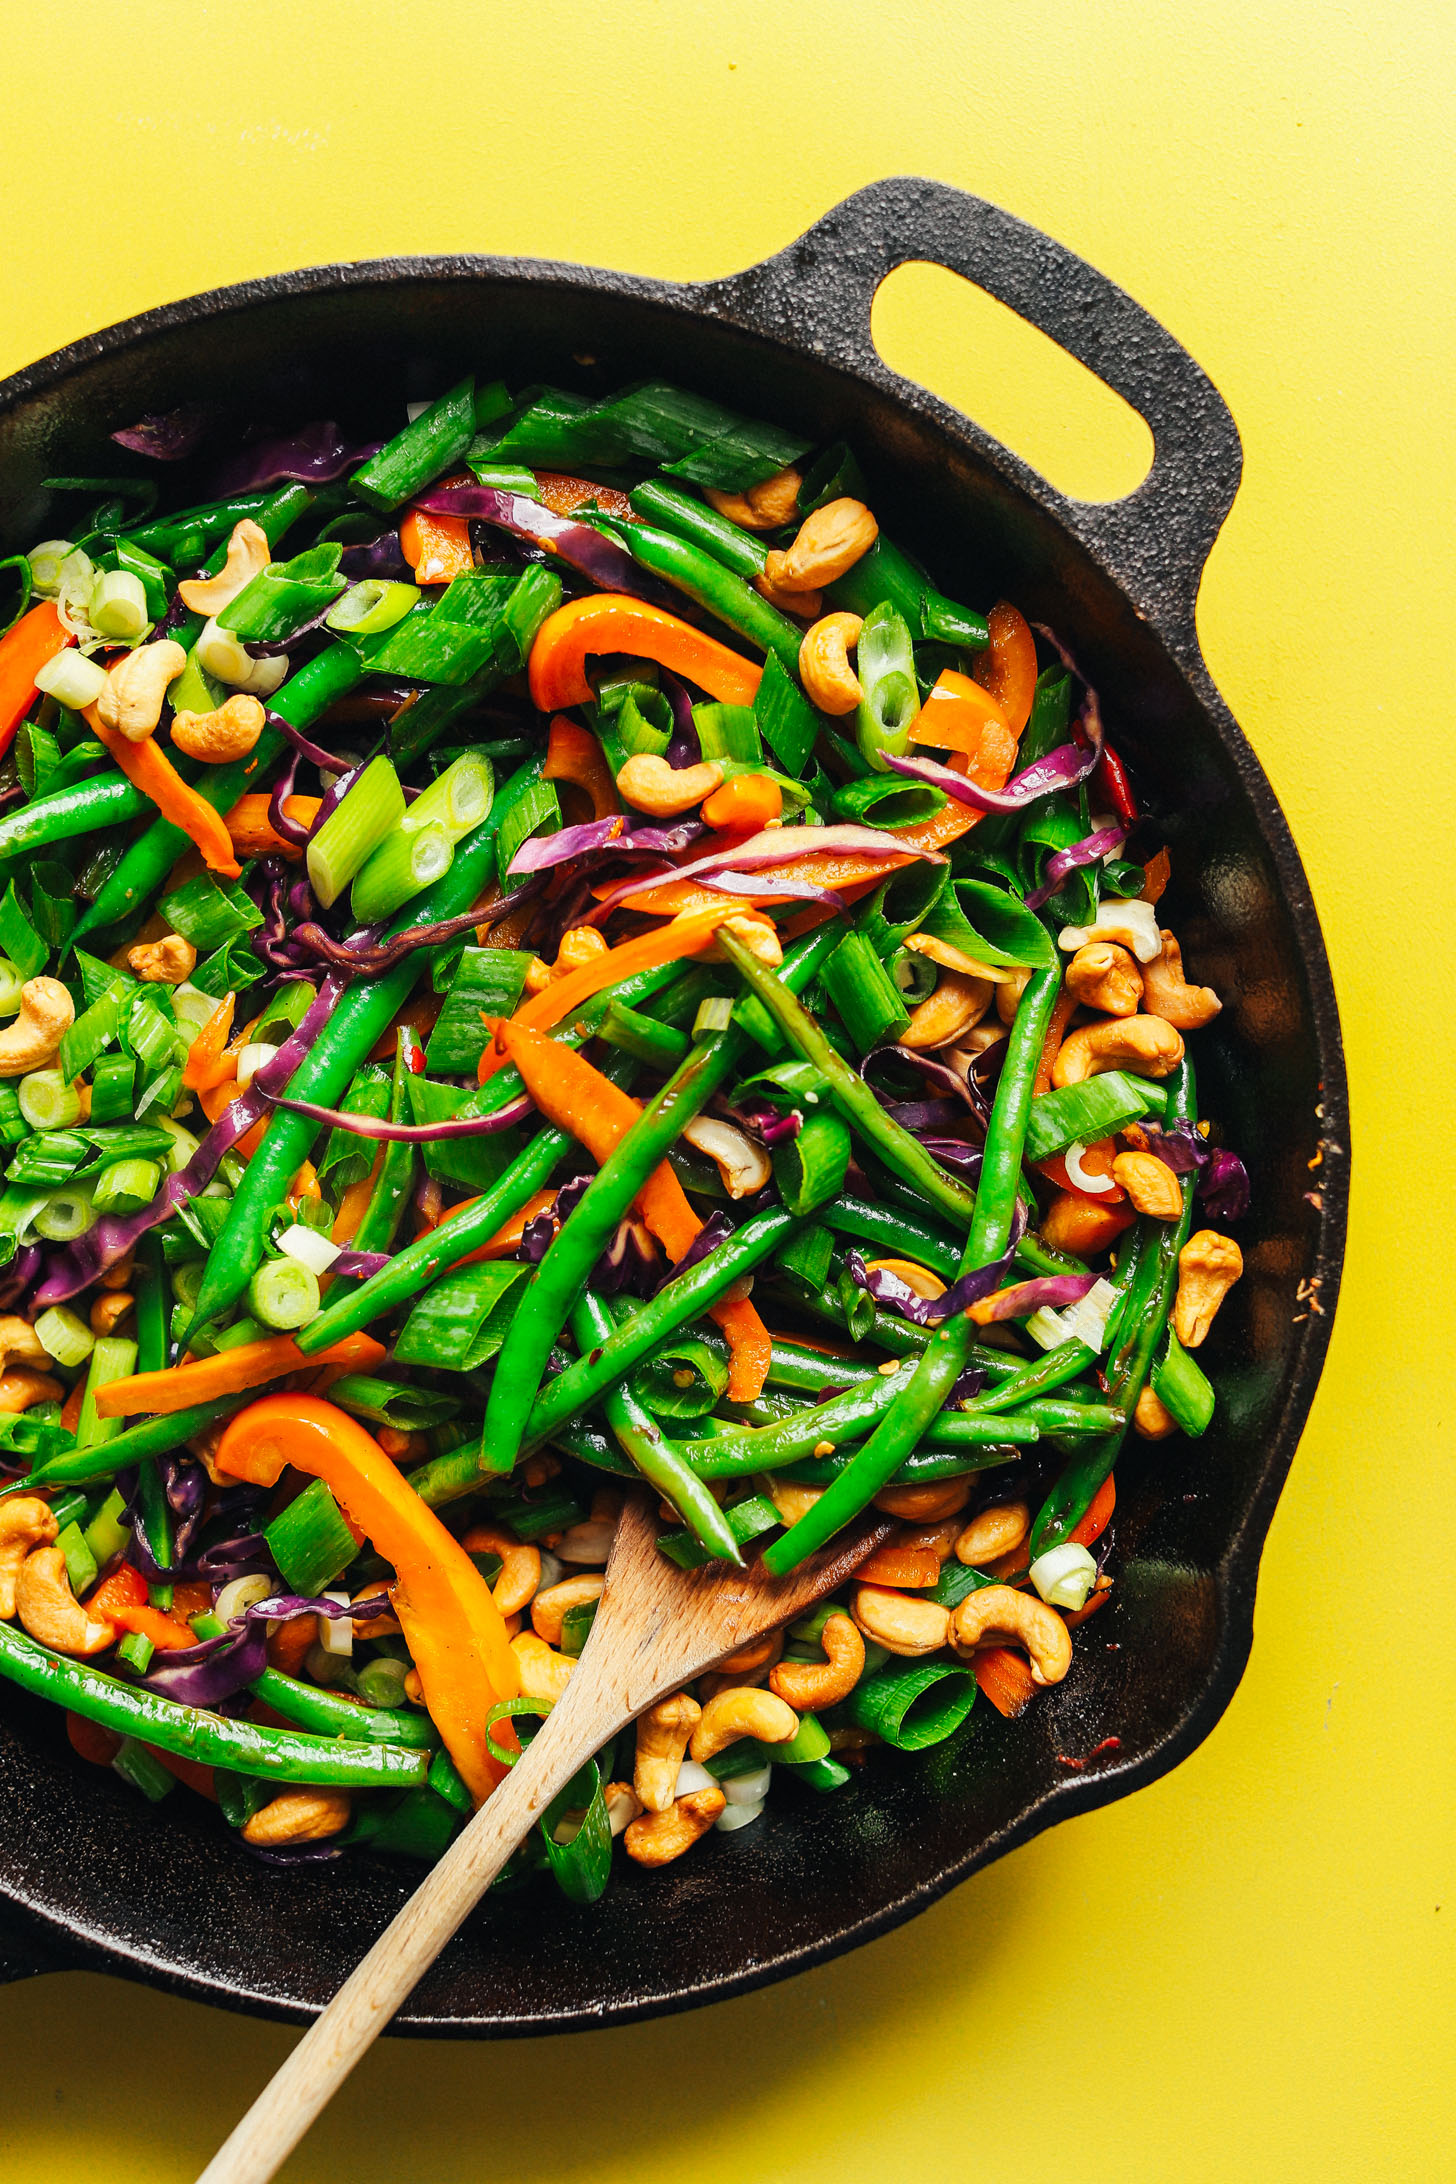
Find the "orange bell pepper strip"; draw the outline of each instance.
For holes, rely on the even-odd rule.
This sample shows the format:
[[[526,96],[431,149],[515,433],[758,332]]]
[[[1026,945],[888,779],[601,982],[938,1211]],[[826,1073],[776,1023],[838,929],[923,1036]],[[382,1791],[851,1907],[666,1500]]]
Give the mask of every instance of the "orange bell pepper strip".
[[[1010,733],[1006,716],[993,694],[969,677],[951,669],[941,673],[909,730],[909,740],[955,754],[948,762],[958,771],[966,772],[969,760],[979,754],[986,729],[993,726]]]
[[[594,820],[621,813],[621,806],[612,775],[600,743],[592,733],[562,713],[551,719],[546,760],[542,770],[544,779],[573,783],[590,798]]]
[[[305,1160],[293,1178],[285,1202],[289,1211],[296,1213],[303,1199],[321,1200],[322,1194],[316,1171],[311,1161]]]
[[[477,1803],[484,1801],[503,1773],[486,1744],[486,1722],[493,1705],[518,1693],[519,1679],[503,1618],[474,1562],[356,1419],[324,1400],[304,1394],[261,1397],[231,1420],[215,1452],[214,1465],[224,1474],[271,1487],[288,1465],[325,1481],[344,1511],[396,1573],[390,1596],[420,1678],[428,1711]]]
[[[875,1550],[855,1572],[855,1583],[867,1583],[895,1588],[929,1588],[937,1584],[941,1569],[939,1557],[929,1548],[890,1543]]]
[[[1069,1543],[1090,1548],[1106,1529],[1115,1510],[1116,1502],[1115,1476],[1110,1473],[1098,1491],[1083,1517],[1068,1535]]]
[[[381,1146],[375,1157],[369,1174],[345,1189],[331,1231],[331,1241],[345,1247],[351,1244],[370,1202],[376,1180],[383,1162],[384,1150]]]
[[[526,1028],[517,1019],[501,1023],[496,1030],[542,1113],[558,1127],[570,1131],[601,1165],[641,1115],[641,1105],[584,1060],[579,1053]],[[763,1388],[771,1357],[771,1340],[750,1300],[714,1305],[708,1312],[731,1343],[729,1395],[733,1401],[754,1401]],[[638,1193],[637,1203],[645,1223],[675,1263],[687,1252],[702,1227],[668,1161],[662,1161]]]
[[[777,783],[768,775],[754,772],[737,776],[726,781],[702,803],[701,816],[708,827],[716,831],[744,829],[746,838],[781,818],[783,809],[782,793]]]
[[[756,694],[763,669],[667,612],[624,594],[594,593],[566,603],[545,619],[533,643],[528,670],[531,700],[542,713],[590,702],[593,694],[584,670],[588,655],[623,653],[653,660],[692,681],[720,702],[749,705]]]
[[[171,1774],[182,1783],[213,1803],[219,1802],[215,1784],[214,1769],[176,1754],[168,1753],[157,1747],[146,1745],[145,1749]]]
[[[135,1604],[112,1610],[110,1620],[122,1631],[145,1635],[158,1650],[182,1650],[197,1643],[196,1636],[188,1626],[172,1615],[144,1604]]]
[[[147,1583],[139,1571],[123,1561],[112,1573],[93,1588],[83,1602],[87,1614],[94,1620],[114,1622],[120,1613],[126,1609],[147,1604],[149,1595]]]
[[[682,919],[614,947],[528,999],[510,1021],[514,1027],[544,1032],[569,1017],[574,1009],[599,991],[638,973],[685,956],[697,955],[710,946],[717,929],[728,917],[742,914],[743,902],[735,898],[697,916]],[[478,1069],[479,1082],[486,1083],[507,1059],[497,1038],[485,1047]]]
[[[170,1414],[189,1406],[247,1390],[288,1374],[336,1364],[364,1370],[384,1360],[385,1346],[367,1335],[354,1333],[310,1359],[302,1357],[291,1335],[280,1335],[238,1345],[209,1357],[112,1382],[96,1393],[98,1416],[121,1417],[139,1414]]]
[[[990,645],[976,660],[973,679],[997,701],[1013,734],[1019,736],[1030,717],[1038,673],[1035,640],[1028,624],[1015,607],[1003,601],[994,606],[988,618]]]
[[[550,511],[561,516],[569,516],[588,502],[593,502],[603,513],[623,521],[640,521],[628,495],[618,490],[568,474],[537,470],[534,474],[539,498]]]
[[[1007,1648],[992,1647],[979,1650],[972,1655],[970,1665],[979,1690],[1004,1717],[1013,1718],[1021,1713],[1035,1695],[1037,1687],[1032,1678],[1028,1664],[1021,1655]]]
[[[295,861],[303,859],[304,850],[275,832],[268,819],[270,797],[263,793],[250,793],[241,797],[223,817],[235,854],[242,859],[271,854]],[[282,808],[288,817],[304,827],[310,827],[317,816],[323,799],[294,794],[284,799]]]
[[[200,1092],[209,1090],[235,1077],[235,1057],[225,1055],[236,1007],[236,994],[228,993],[199,1031],[189,1050],[181,1081],[185,1089]]]
[[[451,1264],[452,1268],[508,1257],[515,1252],[529,1223],[554,1203],[556,1192],[550,1187],[536,1192],[483,1244]],[[437,1227],[443,1226],[479,1201],[473,1196],[442,1212]]]
[[[229,879],[238,877],[241,871],[224,817],[184,781],[152,735],[137,744],[101,723],[95,707],[87,708],[84,717],[126,778],[155,804],[161,815],[191,838],[209,869]]]
[[[474,563],[467,521],[459,517],[428,513],[415,509],[404,517],[399,530],[401,554],[412,569],[415,582],[422,586],[445,584],[473,569]]]
[[[38,696],[34,675],[51,659],[77,641],[61,622],[54,603],[47,600],[28,610],[0,640],[0,755],[8,749],[22,720]]]

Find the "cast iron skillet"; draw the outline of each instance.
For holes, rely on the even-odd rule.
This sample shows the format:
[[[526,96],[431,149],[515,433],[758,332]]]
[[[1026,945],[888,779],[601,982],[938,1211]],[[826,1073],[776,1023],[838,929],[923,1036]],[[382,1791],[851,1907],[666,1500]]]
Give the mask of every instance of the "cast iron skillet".
[[[885,528],[925,555],[948,591],[985,604],[1004,594],[1071,643],[1173,844],[1175,882],[1165,910],[1197,972],[1226,996],[1226,1010],[1197,1043],[1204,1104],[1251,1166],[1255,1211],[1240,1230],[1247,1268],[1206,1352],[1220,1391],[1219,1423],[1202,1443],[1134,1444],[1120,1467],[1116,1603],[1086,1629],[1074,1674],[1011,1725],[982,1703],[963,1737],[918,1759],[887,1755],[834,1797],[779,1789],[761,1826],[710,1840],[680,1866],[647,1875],[620,1860],[607,1898],[592,1911],[571,1908],[547,1885],[493,1901],[450,1946],[398,2022],[410,2032],[495,2035],[580,2028],[696,2005],[787,1975],[885,1931],[1044,1827],[1151,1781],[1197,1746],[1228,1704],[1248,1656],[1259,1550],[1315,1389],[1338,1286],[1346,1210],[1348,1123],[1336,1002],[1308,883],[1274,794],[1203,666],[1193,616],[1201,569],[1240,479],[1240,445],[1226,406],[1192,359],[1126,295],[1059,245],[986,203],[931,182],[901,178],[858,192],[777,257],[728,279],[687,287],[550,263],[470,257],[354,263],[283,275],[175,303],[77,344],[0,385],[0,538],[24,543],[47,533],[46,475],[106,472],[109,430],[209,390],[278,422],[358,412],[391,429],[403,403],[466,369],[598,390],[655,373],[858,448]],[[57,1714],[6,1689],[0,1705],[0,1876],[11,1974],[88,1964],[219,2003],[298,2021],[320,2008],[415,1883],[416,1869],[379,1860],[281,1873],[248,1860],[198,1801],[179,1795],[155,1809],[68,1750]],[[975,281],[1058,341],[1142,412],[1157,443],[1150,476],[1119,504],[1071,503],[957,412],[884,368],[870,340],[870,301],[887,272],[909,260],[932,260]],[[1065,1766],[1111,1736],[1121,1741],[1081,1771]]]

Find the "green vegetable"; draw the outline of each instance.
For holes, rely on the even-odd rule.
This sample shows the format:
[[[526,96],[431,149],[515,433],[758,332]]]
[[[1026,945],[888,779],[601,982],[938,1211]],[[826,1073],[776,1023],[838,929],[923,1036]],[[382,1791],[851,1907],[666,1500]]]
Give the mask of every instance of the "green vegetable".
[[[386,835],[354,878],[350,898],[350,913],[360,927],[382,922],[445,874],[453,860],[453,846],[444,828],[437,825],[408,829],[401,824]]]
[[[803,632],[746,581],[707,551],[681,536],[640,521],[622,526],[619,536],[639,564],[670,583],[761,652],[775,655],[792,674],[796,669]]]
[[[330,907],[404,815],[405,802],[396,771],[388,759],[380,755],[363,768],[341,800],[309,840],[305,858],[309,881],[323,906]]]
[[[972,1671],[956,1663],[938,1662],[901,1662],[859,1682],[839,1709],[849,1723],[872,1732],[899,1751],[919,1751],[941,1742],[959,1728],[970,1712],[978,1690]]]
[[[1122,1071],[1111,1071],[1040,1094],[1032,1103],[1027,1132],[1027,1159],[1033,1161],[1048,1158],[1076,1141],[1088,1145],[1117,1132],[1129,1123],[1142,1120],[1150,1112],[1150,1090],[1145,1081]],[[1151,1093],[1151,1103],[1161,1110],[1162,1094]]]
[[[822,986],[848,1032],[856,1052],[862,1055],[883,1044],[895,1042],[911,1021],[893,981],[863,934],[852,930],[845,935],[820,972]]]
[[[290,1591],[307,1597],[315,1596],[342,1572],[360,1551],[326,1482],[314,1478],[267,1527],[263,1537]]]
[[[1167,1332],[1165,1352],[1152,1368],[1151,1379],[1153,1390],[1183,1432],[1195,1437],[1205,1432],[1212,1419],[1215,1405],[1214,1390],[1194,1357],[1180,1344],[1170,1325]]]
[[[848,1129],[837,1115],[821,1110],[806,1116],[797,1135],[782,1142],[773,1153],[774,1177],[785,1208],[796,1216],[805,1216],[834,1200],[843,1188],[852,1148]]]
[[[350,476],[350,491],[376,509],[389,513],[458,463],[474,439],[476,421],[475,386],[472,374],[440,397]]]

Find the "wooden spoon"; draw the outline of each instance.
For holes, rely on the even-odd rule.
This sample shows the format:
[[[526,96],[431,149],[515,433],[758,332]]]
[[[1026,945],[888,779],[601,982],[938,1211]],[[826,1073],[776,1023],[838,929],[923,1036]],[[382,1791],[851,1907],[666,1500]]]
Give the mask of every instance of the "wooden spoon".
[[[882,1519],[807,1561],[785,1579],[770,1579],[758,1564],[739,1570],[718,1562],[685,1572],[656,1551],[655,1503],[635,1492],[622,1511],[590,1640],[565,1690],[523,1755],[376,1942],[201,2174],[198,2184],[267,2184],[483,1894],[541,1814],[591,1756],[648,1707],[753,1639],[795,1618],[842,1583],[893,1527]]]

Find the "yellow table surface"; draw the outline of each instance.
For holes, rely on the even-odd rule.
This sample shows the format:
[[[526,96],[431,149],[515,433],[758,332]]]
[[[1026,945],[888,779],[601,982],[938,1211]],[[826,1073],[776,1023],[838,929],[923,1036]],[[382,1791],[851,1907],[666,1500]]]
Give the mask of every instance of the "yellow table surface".
[[[1335,965],[1354,1089],[1356,1161],[1349,1264],[1327,1373],[1266,1549],[1252,1662],[1227,1715],[1198,1753],[1155,1787],[1041,1837],[893,1936],[798,1980],[679,2020],[505,2047],[384,2042],[284,2172],[298,2180],[635,2184],[693,2177],[959,2179],[988,2163],[1103,2184],[1451,2177],[1453,1842],[1450,1435],[1452,506],[1451,42],[1443,8],[1316,9],[1287,0],[987,0],[733,6],[436,3],[428,8],[73,0],[8,16],[0,173],[7,266],[0,371],[169,297],[297,265],[404,251],[478,250],[551,256],[685,278],[731,271],[784,244],[842,195],[879,175],[917,171],[975,190],[1048,230],[1122,283],[1185,342],[1229,400],[1246,448],[1245,485],[1210,564],[1199,616],[1208,663],[1272,777],[1306,861]],[[94,1975],[46,1978],[0,1994],[0,2135],[8,2184],[185,2181],[288,2049],[291,2033]],[[904,273],[876,314],[886,352],[1083,493],[1116,493],[1137,477],[1137,433],[950,277]]]

